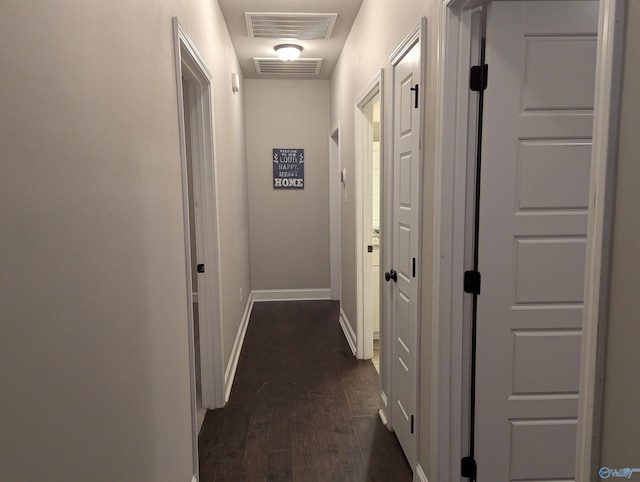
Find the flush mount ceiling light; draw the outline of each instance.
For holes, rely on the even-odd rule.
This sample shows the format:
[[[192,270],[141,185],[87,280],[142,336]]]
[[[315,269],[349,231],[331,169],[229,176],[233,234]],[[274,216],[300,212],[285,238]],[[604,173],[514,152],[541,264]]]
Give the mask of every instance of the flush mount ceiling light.
[[[294,44],[281,44],[274,47],[274,49],[281,60],[287,61],[291,61],[297,59],[303,49],[301,46]]]

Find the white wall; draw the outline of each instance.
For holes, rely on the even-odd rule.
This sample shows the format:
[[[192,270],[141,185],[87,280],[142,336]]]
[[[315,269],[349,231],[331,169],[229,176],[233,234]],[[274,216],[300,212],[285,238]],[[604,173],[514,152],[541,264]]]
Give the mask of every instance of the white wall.
[[[637,254],[640,243],[640,218],[638,214],[639,199],[637,185],[640,175],[640,165],[638,161],[640,122],[640,99],[637,93],[637,87],[640,83],[640,58],[637,53],[640,42],[640,4],[635,1],[627,1],[628,12],[619,137],[617,188],[615,208],[610,302],[607,337],[607,346],[601,453],[600,465],[612,468],[640,467],[640,443],[637,438],[640,431],[640,418],[637,413],[640,406],[640,384],[638,380],[640,369],[640,324],[638,320],[638,277],[640,273],[640,259]]]
[[[243,96],[230,93],[230,72],[240,71],[216,0],[186,0],[179,2],[72,0],[4,0],[0,9],[0,220],[0,388],[0,481],[190,481],[193,476],[187,318],[190,303],[186,291],[185,258],[177,106],[171,17],[177,15],[213,71],[220,181],[222,250],[225,350],[229,355],[243,308],[237,297],[241,286],[249,291],[248,243]]]
[[[355,333],[356,329],[356,227],[354,165],[354,102],[381,67],[385,69],[385,95],[383,114],[385,123],[383,163],[382,170],[384,179],[383,202],[391,193],[390,187],[391,111],[391,78],[389,70],[389,57],[399,44],[419,24],[421,16],[427,17],[427,73],[425,81],[426,107],[424,174],[423,233],[421,273],[422,286],[420,315],[422,355],[420,370],[421,387],[420,400],[420,433],[418,461],[431,481],[431,389],[432,371],[431,356],[432,324],[433,218],[436,103],[435,95],[437,75],[436,65],[439,20],[442,6],[441,0],[364,0],[360,11],[331,79],[331,126],[340,121],[341,130],[340,135],[342,165],[347,169],[347,200],[342,202],[342,307]],[[382,244],[390,235],[390,209],[382,210]],[[390,252],[384,245],[380,270],[385,271],[390,268]],[[389,380],[382,379],[383,390],[390,391]]]
[[[329,188],[328,183],[329,161],[328,143],[329,125],[329,80],[264,80],[246,79],[247,153],[249,169],[249,194],[251,237],[251,277],[253,290],[298,289],[328,289],[330,285],[329,242]],[[273,189],[272,148],[305,148],[304,177],[304,189]]]

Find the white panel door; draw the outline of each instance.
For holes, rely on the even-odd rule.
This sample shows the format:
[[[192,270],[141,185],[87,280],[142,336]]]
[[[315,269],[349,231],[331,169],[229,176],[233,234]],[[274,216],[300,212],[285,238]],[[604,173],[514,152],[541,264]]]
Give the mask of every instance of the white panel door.
[[[598,2],[530,2],[492,2],[487,11],[486,56],[489,72],[485,100],[480,209],[479,264],[483,282],[478,300],[476,425],[477,482],[573,480],[574,474],[584,275],[598,12]]]
[[[393,386],[392,414],[393,427],[411,466],[415,464],[415,437],[413,432],[416,398],[417,364],[417,306],[418,290],[416,273],[419,233],[420,154],[419,150],[420,126],[420,109],[416,107],[416,85],[420,85],[420,44],[418,41],[404,56],[394,68],[394,96],[393,209],[393,267],[396,280],[393,284]]]

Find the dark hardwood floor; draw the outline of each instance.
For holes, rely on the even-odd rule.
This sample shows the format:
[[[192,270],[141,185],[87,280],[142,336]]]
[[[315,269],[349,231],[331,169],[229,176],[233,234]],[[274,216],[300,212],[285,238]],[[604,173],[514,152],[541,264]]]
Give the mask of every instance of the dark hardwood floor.
[[[395,436],[383,426],[378,416],[378,374],[370,361],[355,361],[338,323],[339,303],[324,301],[258,303],[254,305],[229,402],[224,409],[208,411],[199,438],[200,477],[202,482],[219,481],[341,481],[411,481],[413,476]]]

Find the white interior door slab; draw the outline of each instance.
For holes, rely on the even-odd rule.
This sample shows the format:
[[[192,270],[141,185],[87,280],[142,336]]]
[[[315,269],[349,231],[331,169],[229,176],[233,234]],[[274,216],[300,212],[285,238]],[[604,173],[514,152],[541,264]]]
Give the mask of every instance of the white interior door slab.
[[[416,97],[419,93],[420,77],[420,43],[418,40],[394,67],[394,96],[393,209],[393,274],[397,281],[393,282],[393,386],[392,417],[394,430],[411,466],[415,465],[415,437],[414,433],[417,373],[417,357],[418,281],[416,277],[419,234],[420,172],[420,109]]]
[[[492,2],[487,10],[486,59],[489,71],[485,102],[480,208],[479,263],[482,285],[478,303],[476,423],[477,482],[573,480],[575,456],[583,294],[598,14],[598,2],[533,1],[529,2]]]

